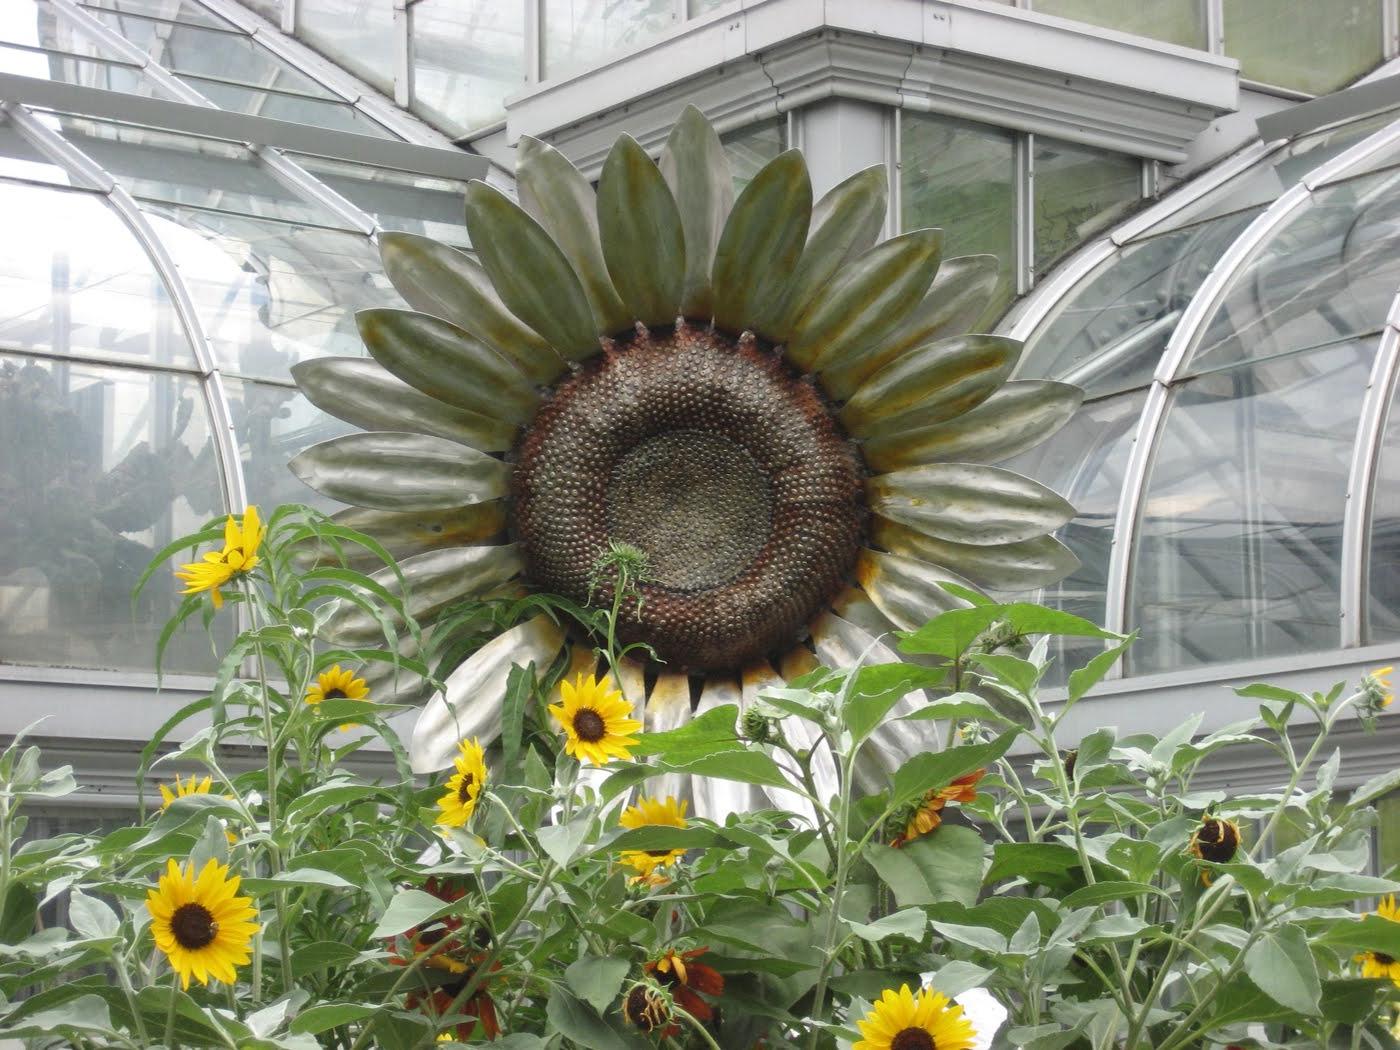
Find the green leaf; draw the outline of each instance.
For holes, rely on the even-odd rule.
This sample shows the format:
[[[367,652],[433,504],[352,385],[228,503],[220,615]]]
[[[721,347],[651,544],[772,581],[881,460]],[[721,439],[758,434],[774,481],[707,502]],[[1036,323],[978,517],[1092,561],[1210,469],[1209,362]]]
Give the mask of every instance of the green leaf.
[[[290,886],[350,889],[358,888],[355,884],[333,873],[313,868],[301,867],[264,877],[247,877],[242,880],[242,887],[254,894],[259,894]]]
[[[1348,809],[1359,808],[1400,788],[1400,764],[1396,768],[1380,773],[1367,780],[1352,793],[1347,804]]]
[[[1006,753],[1019,734],[1019,729],[1003,734],[992,742],[951,748],[940,752],[927,752],[916,756],[907,762],[895,773],[887,807],[892,811],[933,789],[947,786],[956,778],[989,766]]]
[[[1139,882],[1113,880],[1100,882],[1082,887],[1064,897],[1061,903],[1069,910],[1100,905],[1109,902],[1128,899],[1149,894],[1169,898],[1168,894],[1163,890],[1150,884]]]
[[[6,892],[3,909],[0,913],[0,943],[11,945],[18,944],[30,936],[34,931],[39,901],[37,895],[23,883],[12,882]]]
[[[383,1004],[343,1003],[332,1002],[313,1005],[303,1010],[294,1018],[289,1027],[292,1033],[315,1035],[336,1027],[372,1016],[383,1009]]]
[[[1353,922],[1338,922],[1322,932],[1318,938],[1320,943],[1337,948],[1376,952],[1400,959],[1400,924],[1375,914],[1371,914]]]
[[[7,1029],[7,1035],[24,1035],[49,1033],[94,1032],[110,1034],[114,1031],[108,1006],[105,1000],[94,994],[84,994],[60,1006],[35,1012]]]
[[[392,937],[446,913],[452,910],[453,905],[445,903],[439,898],[420,890],[410,889],[401,891],[393,897],[370,935],[370,939],[375,940]]]
[[[1318,1012],[1321,993],[1321,987],[1317,969],[1304,931],[1298,926],[1290,924],[1265,934],[1245,954],[1245,972],[1258,987],[1278,1003],[1305,1016],[1313,1016]]]
[[[602,1016],[618,998],[622,984],[631,966],[626,958],[615,957],[605,958],[586,956],[575,961],[565,969],[564,978],[573,992]]]
[[[1127,639],[1097,655],[1081,667],[1071,672],[1068,677],[1068,685],[1067,700],[1069,705],[1074,704],[1099,683],[1137,637],[1137,632],[1133,632]]]
[[[728,750],[743,747],[736,733],[738,705],[728,704],[711,709],[680,728],[663,732],[640,734],[634,752],[638,755],[656,755],[671,761],[684,762],[711,754],[718,749]]]
[[[680,828],[652,825],[627,830],[599,847],[600,850],[617,851],[629,850],[636,851],[706,848],[715,844],[718,838],[717,832],[701,827]]]
[[[785,787],[792,787],[792,782],[772,758],[763,752],[745,749],[741,749],[707,755],[684,762],[666,760],[660,764],[664,771],[729,780],[752,784]]]
[[[856,743],[864,740],[883,720],[891,708],[910,692],[939,685],[947,675],[946,668],[932,669],[912,664],[894,663],[861,667],[854,675],[854,681],[849,683],[847,700],[841,711],[842,718]]]
[[[532,660],[527,667],[513,666],[508,673],[506,688],[501,710],[502,772],[507,782],[513,782],[517,776],[526,711],[533,695],[536,681],[535,666]]]
[[[986,867],[988,846],[973,829],[945,824],[931,834],[920,837],[897,849],[881,844],[871,844],[864,854],[880,878],[891,888],[900,907],[916,906],[950,901],[970,906],[976,901]]]
[[[928,927],[927,918],[919,908],[911,907],[877,919],[874,923],[861,923],[847,919],[843,920],[853,933],[862,939],[872,943],[878,942],[892,936],[904,937],[917,941],[921,941]]]
[[[564,825],[551,825],[538,829],[537,838],[540,846],[553,861],[561,868],[567,867],[577,854],[584,840],[587,836],[592,817],[587,811]]]
[[[1348,1024],[1361,1024],[1372,1016],[1378,994],[1388,987],[1387,983],[1368,978],[1345,978],[1323,981],[1321,1007],[1324,1018]]]
[[[1306,703],[1306,697],[1301,693],[1265,683],[1256,683],[1234,690],[1239,696],[1291,704]]]
[[[968,655],[967,660],[985,672],[990,672],[990,677],[1002,684],[1008,686],[1021,696],[1028,697],[1033,693],[1043,672],[1042,668],[1033,663],[1005,653],[987,653],[975,652]]]
[[[332,781],[320,785],[300,794],[287,805],[286,814],[288,820],[306,819],[334,806],[349,804],[376,797],[387,797],[389,793],[383,787]]]
[[[902,716],[901,721],[919,721],[936,719],[993,721],[1007,724],[1008,720],[984,698],[969,692],[958,692],[940,697],[907,715]]]
[[[989,605],[974,608],[952,610],[941,614],[916,631],[899,633],[899,649],[904,653],[935,655],[951,660],[959,659],[978,636],[1000,618],[1002,606]]]
[[[336,941],[317,941],[297,949],[292,954],[291,960],[293,975],[299,980],[304,979],[307,975],[332,967],[345,965],[356,959],[359,953],[352,945]]]
[[[102,901],[84,894],[80,890],[74,889],[70,897],[69,906],[69,921],[80,936],[92,939],[103,939],[117,936],[120,926],[120,920],[111,907]]]
[[[935,930],[947,940],[1000,956],[1008,951],[1008,941],[1006,937],[994,930],[986,927],[950,923],[934,920],[932,924]]]
[[[632,1050],[640,1046],[648,1046],[641,1039],[609,1024],[591,1006],[577,998],[561,985],[555,985],[546,1004],[546,1013],[550,1029],[559,1032],[579,1046],[595,1050]]]

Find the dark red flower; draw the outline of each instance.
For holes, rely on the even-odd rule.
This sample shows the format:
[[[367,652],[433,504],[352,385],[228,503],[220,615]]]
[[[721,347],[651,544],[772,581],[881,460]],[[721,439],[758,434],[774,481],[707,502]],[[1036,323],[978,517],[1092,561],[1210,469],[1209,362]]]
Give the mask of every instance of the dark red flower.
[[[669,949],[659,960],[646,962],[644,970],[670,991],[676,1003],[690,1015],[703,1023],[714,1019],[714,1008],[696,992],[715,997],[722,995],[724,988],[724,977],[711,967],[695,960],[709,951],[706,946],[679,953]],[[679,1027],[673,1024],[666,1030],[665,1035],[678,1035]]]

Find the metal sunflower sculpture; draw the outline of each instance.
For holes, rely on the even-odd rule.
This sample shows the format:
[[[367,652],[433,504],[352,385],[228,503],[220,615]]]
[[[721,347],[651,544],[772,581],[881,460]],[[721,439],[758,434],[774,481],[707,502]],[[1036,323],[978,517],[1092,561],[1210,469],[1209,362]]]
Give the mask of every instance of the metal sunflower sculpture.
[[[318,444],[292,460],[292,470],[315,490],[356,507],[339,517],[402,556],[411,612],[426,626],[451,603],[525,587],[588,603],[598,558],[619,541],[645,552],[649,577],[619,623],[623,641],[648,643],[659,663],[624,662],[619,683],[649,730],[670,728],[719,703],[748,703],[761,688],[823,662],[845,665],[892,629],[912,629],[961,602],[942,585],[1017,591],[1057,581],[1077,562],[1050,534],[1075,513],[1057,493],[993,464],[1038,443],[1061,426],[1081,401],[1078,389],[1054,382],[1007,382],[1021,345],[1000,336],[964,334],[984,311],[996,279],[991,256],[940,259],[941,231],[917,230],[877,243],[888,210],[884,169],[858,172],[815,203],[803,156],[793,149],[770,161],[737,197],[718,135],[693,106],[679,119],[657,164],[626,135],[611,150],[596,191],[556,149],[526,137],[518,150],[519,205],[481,181],[468,186],[465,214],[476,258],[418,235],[385,234],[380,245],[388,277],[414,310],[370,309],[357,316],[371,359],[319,359],[294,369],[300,389],[322,409],[369,431]],[[417,721],[411,755],[420,772],[449,767],[463,738],[493,739],[511,666],[549,667],[574,640],[543,615],[501,633],[453,671]],[[335,619],[346,637],[378,635],[374,619],[352,608]],[[891,768],[921,745],[891,738],[878,751]]]

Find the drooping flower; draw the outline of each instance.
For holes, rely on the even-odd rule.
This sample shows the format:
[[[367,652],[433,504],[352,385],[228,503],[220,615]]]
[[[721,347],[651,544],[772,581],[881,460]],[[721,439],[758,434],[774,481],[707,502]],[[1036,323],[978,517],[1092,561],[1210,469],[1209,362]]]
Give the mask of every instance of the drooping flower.
[[[658,959],[644,964],[644,970],[669,992],[676,1004],[701,1023],[711,1021],[715,1015],[713,1008],[698,992],[716,998],[723,993],[725,984],[724,977],[709,965],[696,961],[709,951],[708,947],[700,947],[682,952],[668,950]],[[672,1035],[679,1033],[679,1026],[672,1025],[663,1034]]]
[[[192,977],[206,985],[211,978],[231,984],[236,981],[236,967],[248,963],[254,934],[258,931],[257,912],[249,898],[236,896],[240,880],[239,876],[228,877],[228,867],[212,859],[206,862],[196,878],[193,860],[183,868],[172,858],[156,887],[148,892],[147,907],[152,919],[151,928],[156,945],[166,956],[174,972],[180,977],[182,988],[187,989]]]
[[[649,826],[660,826],[684,829],[688,826],[685,816],[688,803],[669,796],[662,800],[647,798],[640,799],[636,805],[626,808],[619,818],[619,822],[624,828],[631,829]],[[621,853],[621,860],[638,872],[637,880],[647,880],[661,867],[671,867],[687,853],[684,848],[643,851],[626,850]]]
[[[174,574],[187,584],[182,595],[210,591],[213,604],[216,609],[221,608],[224,600],[220,588],[237,578],[253,570],[260,561],[257,552],[263,540],[264,532],[255,506],[248,506],[240,522],[230,515],[226,521],[224,547],[219,551],[205,552],[201,561],[183,564]]]
[[[624,1019],[629,1023],[647,1033],[662,1030],[669,1033],[679,1031],[678,1026],[671,1025],[671,1014],[670,1007],[664,996],[654,988],[644,983],[637,983],[632,986],[624,997],[621,1008]]]
[[[1373,715],[1388,708],[1394,702],[1394,695],[1389,676],[1393,673],[1393,666],[1386,666],[1370,672],[1363,678],[1361,686],[1364,697],[1363,704],[1365,709]]]
[[[964,1015],[962,1007],[953,1004],[941,993],[922,990],[915,995],[906,983],[897,991],[887,989],[865,1018],[856,1022],[863,1039],[853,1045],[853,1050],[973,1050],[977,1041],[973,1025]]]
[[[471,818],[485,784],[487,773],[483,748],[476,739],[461,742],[459,755],[455,762],[455,774],[447,781],[445,793],[438,799],[439,814],[435,823],[445,827],[464,827]]]
[[[987,772],[984,768],[957,778],[945,787],[928,791],[909,816],[903,832],[890,844],[897,848],[914,839],[930,833],[938,828],[942,821],[942,811],[949,802],[966,803],[976,799],[976,786]]]
[[[1362,977],[1388,979],[1400,987],[1400,959],[1385,953],[1373,951],[1367,951],[1356,956],[1354,960],[1362,965]],[[1392,922],[1400,923],[1400,909],[1393,894],[1381,900],[1374,914]]]
[[[1234,821],[1206,814],[1193,833],[1187,850],[1198,859],[1214,864],[1223,864],[1233,861],[1242,841],[1240,829]],[[1202,881],[1207,885],[1211,884],[1214,876],[1204,868],[1201,872]]]
[[[326,700],[341,699],[361,700],[368,697],[370,691],[365,680],[357,675],[353,670],[343,669],[337,664],[318,675],[315,683],[309,688],[305,697],[305,702],[314,706]]]
[[[164,784],[158,785],[162,799],[162,810],[168,808],[176,799],[194,795],[210,793],[212,785],[212,777],[207,775],[202,780],[193,774],[184,781],[178,773],[175,776],[174,790]]]
[[[580,674],[573,683],[565,681],[560,686],[561,703],[549,707],[549,711],[565,732],[565,752],[580,761],[602,766],[614,758],[627,759],[637,742],[635,736],[642,728],[642,723],[632,718],[633,706],[624,699],[621,691],[610,687],[606,681],[590,674]]]
[[[645,553],[650,577],[621,609],[620,639],[648,644],[662,662],[649,673],[635,660],[617,669],[641,712],[691,702],[690,674],[707,690],[755,692],[793,673],[813,653],[830,662],[870,648],[877,634],[918,627],[938,612],[963,605],[942,584],[1020,591],[1056,582],[1078,563],[1051,535],[1075,510],[1047,488],[995,465],[1055,433],[1083,397],[1075,387],[1042,380],[1007,382],[1022,349],[1015,339],[966,333],[985,311],[997,278],[991,256],[941,259],[941,232],[915,229],[877,245],[889,204],[883,169],[860,171],[816,202],[801,152],[791,149],[765,166],[737,197],[719,136],[693,106],[680,119],[657,163],[625,135],[606,160],[596,192],[559,151],[526,136],[517,151],[520,206],[483,182],[468,186],[466,209],[475,258],[421,236],[388,232],[379,241],[387,275],[413,310],[369,309],[356,315],[371,359],[312,359],[293,368],[302,392],[326,411],[367,429],[306,449],[291,466],[313,489],[355,506],[337,519],[376,537],[403,561],[409,609],[425,626],[452,603],[511,590],[548,591],[587,605],[597,558],[619,542]],[[512,665],[550,666],[569,644],[589,644],[542,616],[512,627],[465,659],[421,714],[410,749],[417,771],[447,768],[463,735],[493,739]],[[924,747],[912,734],[884,730],[867,757],[888,773]],[[376,634],[375,617],[346,605],[332,620],[346,634]],[[384,571],[378,581],[398,592],[399,580]]]

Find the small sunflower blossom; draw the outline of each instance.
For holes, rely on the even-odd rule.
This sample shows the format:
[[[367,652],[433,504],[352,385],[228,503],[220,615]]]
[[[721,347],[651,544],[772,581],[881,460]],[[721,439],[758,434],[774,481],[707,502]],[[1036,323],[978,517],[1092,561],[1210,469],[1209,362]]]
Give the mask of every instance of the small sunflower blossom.
[[[932,832],[941,825],[943,808],[950,802],[961,804],[977,799],[976,786],[986,774],[987,769],[983,768],[957,778],[943,788],[931,789],[915,806],[905,820],[904,830],[891,843],[892,847],[899,848],[908,842]]]
[[[249,962],[253,937],[260,928],[250,897],[236,897],[240,877],[228,877],[228,867],[210,859],[196,876],[193,860],[183,867],[172,858],[155,888],[149,891],[146,904],[151,916],[151,931],[157,946],[164,954],[186,990],[192,977],[207,986],[211,978],[232,985],[236,980],[236,967]]]
[[[1358,706],[1359,713],[1363,716],[1375,716],[1388,708],[1394,703],[1394,694],[1390,679],[1393,669],[1391,665],[1370,672],[1362,679],[1360,687],[1362,696]]]
[[[366,681],[351,670],[342,669],[340,665],[336,664],[326,671],[319,674],[315,684],[308,689],[305,698],[306,704],[317,705],[327,700],[342,699],[360,700],[368,698],[370,692]]]
[[[658,959],[644,964],[644,971],[658,983],[681,1009],[701,1023],[709,1022],[714,1016],[713,1007],[697,993],[715,997],[722,995],[725,984],[724,977],[711,967],[696,960],[708,952],[708,947],[701,947],[682,952],[668,950]],[[679,1025],[671,1024],[662,1033],[667,1036],[679,1035]]]
[[[606,765],[612,758],[627,759],[637,743],[635,735],[642,729],[642,723],[632,718],[633,706],[625,700],[619,690],[609,688],[604,681],[591,674],[579,674],[573,683],[566,681],[560,684],[562,703],[550,706],[549,711],[565,732],[565,751],[579,761],[599,766]]]
[[[1234,821],[1206,814],[1192,835],[1188,847],[1188,852],[1199,860],[1212,864],[1225,864],[1234,860],[1242,841],[1240,829]],[[1212,872],[1203,868],[1201,872],[1201,879],[1206,886],[1213,882]]]
[[[636,805],[626,808],[619,818],[619,823],[626,829],[657,826],[683,829],[687,827],[686,812],[689,803],[669,796],[663,800],[643,798]],[[685,854],[685,848],[647,850],[623,850],[619,859],[639,874],[632,879],[633,883],[645,882],[649,885],[655,885],[653,878],[658,875],[657,869],[674,866]]]
[[[1355,961],[1361,965],[1362,977],[1388,979],[1400,988],[1400,959],[1385,953],[1373,951],[1366,951],[1355,956]],[[1374,914],[1392,922],[1400,923],[1400,908],[1393,894],[1381,900]]]
[[[212,779],[208,774],[202,780],[193,775],[183,780],[177,772],[173,790],[165,784],[158,785],[162,800],[162,810],[166,809],[178,798],[211,793]]]
[[[224,600],[221,588],[235,579],[252,571],[259,562],[257,551],[263,541],[264,533],[256,506],[248,506],[240,523],[230,514],[225,525],[225,541],[222,550],[206,552],[200,561],[183,564],[174,574],[187,585],[181,593],[186,595],[209,591],[215,609],[221,609]]]
[[[455,762],[455,771],[446,784],[444,793],[437,801],[439,812],[436,822],[439,826],[457,828],[464,827],[470,819],[477,805],[487,777],[487,770],[484,758],[484,751],[477,738],[459,743],[460,753]]]
[[[865,1017],[856,1023],[863,1039],[853,1045],[853,1050],[972,1050],[978,1043],[973,1025],[959,1005],[952,1004],[943,994],[927,989],[914,994],[906,983],[898,991],[886,990]]]

